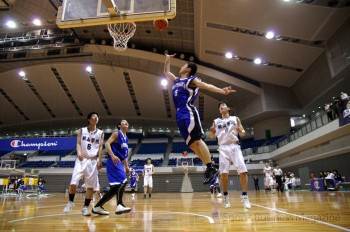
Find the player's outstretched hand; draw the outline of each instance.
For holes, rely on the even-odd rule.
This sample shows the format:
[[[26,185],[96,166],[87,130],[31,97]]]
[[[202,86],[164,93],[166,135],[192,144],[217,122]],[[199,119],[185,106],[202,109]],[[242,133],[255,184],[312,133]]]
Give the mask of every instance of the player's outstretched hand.
[[[113,155],[112,158],[112,160],[114,164],[115,165],[121,162],[119,158],[115,155]]]
[[[171,55],[167,53],[164,53],[166,57],[167,58],[176,56],[176,53],[175,53]]]
[[[224,94],[225,95],[226,95],[236,92],[236,90],[233,90],[231,86],[223,88]]]

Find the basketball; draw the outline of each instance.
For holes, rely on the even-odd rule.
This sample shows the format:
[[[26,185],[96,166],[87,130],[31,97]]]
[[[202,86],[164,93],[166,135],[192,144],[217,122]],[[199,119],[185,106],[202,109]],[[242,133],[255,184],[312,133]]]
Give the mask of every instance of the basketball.
[[[154,20],[153,23],[155,29],[159,31],[164,31],[168,26],[168,20],[166,19],[161,19],[159,20]]]

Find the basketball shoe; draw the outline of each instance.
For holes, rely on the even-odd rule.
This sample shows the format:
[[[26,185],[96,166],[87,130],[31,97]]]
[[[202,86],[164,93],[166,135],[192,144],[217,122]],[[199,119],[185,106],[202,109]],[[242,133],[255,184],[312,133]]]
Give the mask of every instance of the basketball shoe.
[[[116,209],[115,213],[118,214],[129,213],[131,210],[131,208],[125,207],[123,204],[119,204]]]
[[[89,211],[87,206],[83,207],[82,211],[81,211],[83,216],[90,216],[91,215],[90,211]]]
[[[229,197],[229,195],[224,195],[224,199],[223,204],[224,202],[224,208],[228,208],[231,207]]]
[[[212,166],[211,167],[207,167],[207,168],[204,175],[205,180],[204,180],[203,184],[208,184],[212,182],[219,173],[219,170]]]
[[[249,199],[247,195],[242,195],[241,198],[241,203],[243,203],[244,208],[249,209],[251,208],[251,203],[250,205]]]
[[[70,213],[71,212],[74,205],[75,205],[74,202],[69,201],[67,205],[65,207],[63,211],[65,213]]]
[[[92,209],[92,213],[94,214],[105,215],[109,215],[109,212],[104,210],[104,208],[100,206],[98,207],[93,207]]]

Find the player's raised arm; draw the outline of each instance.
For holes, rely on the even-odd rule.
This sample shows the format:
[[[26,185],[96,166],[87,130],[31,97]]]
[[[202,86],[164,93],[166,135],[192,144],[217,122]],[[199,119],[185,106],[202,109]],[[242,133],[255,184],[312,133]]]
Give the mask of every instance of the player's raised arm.
[[[78,132],[77,137],[77,146],[76,144],[77,156],[80,161],[84,160],[83,159],[83,156],[81,148],[81,128]]]
[[[237,120],[238,126],[237,131],[238,131],[240,136],[242,136],[242,137],[246,135],[246,132],[243,127],[239,118],[237,116]]]
[[[172,56],[173,58],[176,54],[171,55],[165,54],[164,72],[164,74],[170,81],[174,82],[176,80],[176,76],[172,73],[170,71],[170,60]]]
[[[212,126],[210,128],[209,135],[210,139],[213,139],[215,135],[215,122],[213,122]]]
[[[112,158],[113,163],[116,164],[121,162],[119,158],[114,154],[111,148],[111,143],[112,143],[116,140],[118,139],[118,132],[114,132],[107,141],[106,140],[105,146],[107,150],[108,155]]]
[[[232,93],[237,91],[235,90],[233,90],[231,86],[223,88],[219,88],[211,84],[206,83],[201,81],[197,79],[194,79],[191,83],[191,85],[198,87],[196,88],[207,90],[211,92],[218,93],[223,95],[227,95]]]

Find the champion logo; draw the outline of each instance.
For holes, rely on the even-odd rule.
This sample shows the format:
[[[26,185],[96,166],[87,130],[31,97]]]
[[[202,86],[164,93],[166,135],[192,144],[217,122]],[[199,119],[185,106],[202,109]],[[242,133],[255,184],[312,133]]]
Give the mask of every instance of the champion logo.
[[[38,150],[40,150],[41,147],[54,147],[58,146],[58,142],[57,141],[53,142],[49,142],[45,141],[38,143],[27,143],[21,140],[12,140],[10,144],[12,146],[10,147],[17,148],[23,147],[26,148],[34,148],[34,147]]]
[[[20,140],[14,140],[10,142],[12,143],[10,144],[12,148],[13,147],[16,148],[20,146],[18,144]]]

